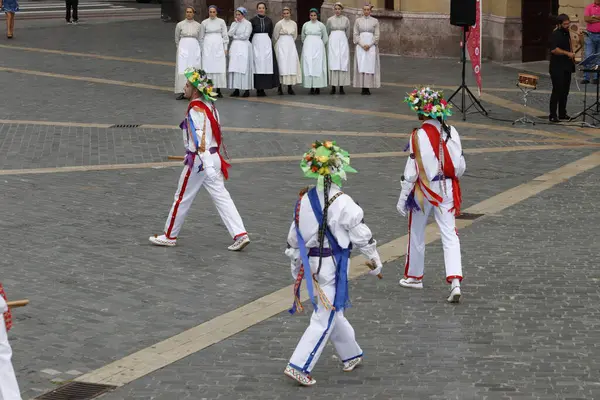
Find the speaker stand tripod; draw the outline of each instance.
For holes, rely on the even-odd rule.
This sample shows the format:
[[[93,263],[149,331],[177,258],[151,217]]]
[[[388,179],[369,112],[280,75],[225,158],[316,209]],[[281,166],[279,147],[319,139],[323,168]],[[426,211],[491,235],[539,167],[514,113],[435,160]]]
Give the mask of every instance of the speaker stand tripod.
[[[468,27],[463,27],[463,36],[462,55],[461,59],[462,65],[462,83],[450,97],[449,96],[448,102],[453,104],[463,115],[463,121],[466,121],[467,112],[471,107],[475,107],[476,111],[487,116],[488,113],[479,100],[475,97],[466,84],[466,57],[467,35]],[[460,107],[451,100],[459,93],[461,93],[461,105]],[[470,99],[471,103],[467,108],[466,103],[466,99],[467,95]]]

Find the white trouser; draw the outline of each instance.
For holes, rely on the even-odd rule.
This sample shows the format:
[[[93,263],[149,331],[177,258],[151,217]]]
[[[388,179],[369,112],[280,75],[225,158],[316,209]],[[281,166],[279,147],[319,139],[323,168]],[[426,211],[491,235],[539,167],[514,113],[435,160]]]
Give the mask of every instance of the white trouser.
[[[2,314],[0,314],[0,400],[21,400],[20,392],[13,367],[11,362],[12,350],[9,343],[4,319]]]
[[[452,184],[452,180],[446,179],[446,195],[442,195],[441,184],[439,181],[431,182],[430,187],[438,194],[443,197],[443,203],[438,207],[434,207],[425,198],[423,211],[411,211],[409,215],[409,241],[405,267],[405,277],[420,279],[424,276],[425,243],[425,230],[427,223],[428,217],[432,209],[434,210],[434,216],[440,230],[443,248],[446,273],[446,277],[448,282],[455,278],[462,280],[462,273],[460,244],[455,223],[455,217],[453,212],[448,211],[454,207]]]
[[[229,193],[224,186],[224,179],[221,170],[221,165],[219,155],[215,153],[211,155],[214,167],[207,167],[202,171],[198,172],[198,168],[200,164],[200,160],[199,155],[195,157],[194,167],[190,170],[187,165],[184,167],[179,180],[178,188],[174,197],[174,202],[167,219],[164,232],[167,237],[171,239],[177,238],[186,216],[195,197],[202,186],[206,188],[212,199],[222,220],[226,226],[230,234],[234,239],[246,233],[241,217]]]
[[[305,373],[310,373],[316,364],[329,339],[332,341],[340,358],[343,362],[362,356],[362,350],[356,341],[354,329],[341,311],[327,310],[319,299],[317,311],[312,313],[310,324],[302,336],[290,360],[290,364],[295,368]],[[335,282],[335,266],[331,257],[323,259],[322,267],[319,276],[318,283],[332,305],[336,294]],[[312,272],[316,272],[318,264],[318,257],[310,257]]]

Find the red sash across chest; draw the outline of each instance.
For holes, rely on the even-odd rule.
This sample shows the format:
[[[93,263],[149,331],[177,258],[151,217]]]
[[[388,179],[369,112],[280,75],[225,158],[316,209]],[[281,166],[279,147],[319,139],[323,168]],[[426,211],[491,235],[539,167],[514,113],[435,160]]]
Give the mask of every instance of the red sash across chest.
[[[12,325],[12,315],[10,310],[6,311],[3,315],[5,323],[5,326],[7,331],[11,329]],[[1,283],[0,284],[0,296],[2,296],[3,297],[6,302],[7,298],[5,292]]]
[[[210,108],[203,102],[199,100],[194,100],[189,103],[188,109],[188,113],[193,108],[197,108],[201,110],[208,118],[210,122],[211,128],[212,133],[217,143],[218,150],[218,154],[221,160],[221,170],[225,179],[228,179],[228,170],[231,165],[225,161],[220,152],[221,148],[222,140],[222,135],[219,121],[216,119],[215,112]]]
[[[459,180],[457,176],[453,162],[448,150],[446,142],[442,140],[443,155],[444,159],[443,168],[443,172],[445,177],[452,180],[454,206],[450,211],[454,213],[457,217],[460,213],[460,208],[462,200],[461,190]],[[437,155],[440,142],[440,131],[433,125],[426,123],[421,126],[426,133],[434,153]]]

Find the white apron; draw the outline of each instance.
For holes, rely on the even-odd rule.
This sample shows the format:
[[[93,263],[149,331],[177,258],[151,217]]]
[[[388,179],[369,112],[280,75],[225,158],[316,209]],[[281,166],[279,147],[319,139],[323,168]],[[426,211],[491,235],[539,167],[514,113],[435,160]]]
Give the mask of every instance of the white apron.
[[[328,43],[328,54],[329,70],[334,71],[348,71],[349,61],[349,48],[348,39],[343,31],[337,30],[331,32]]]
[[[360,35],[360,43],[367,45],[372,45],[367,52],[359,45],[356,46],[356,52],[358,71],[360,73],[375,74],[376,60],[376,49],[373,43],[374,35],[370,32],[361,32]]]
[[[239,40],[234,40],[231,45],[229,52],[229,72],[240,73],[244,74],[248,73],[248,65],[249,49],[247,41]]]
[[[254,57],[255,74],[273,74],[273,51],[271,39],[267,33],[258,33],[253,35],[252,41]]]
[[[283,35],[279,37],[276,45],[279,73],[281,76],[290,75],[297,75],[299,62],[297,50],[293,37],[290,35]]]
[[[177,74],[183,74],[186,69],[190,67],[199,68],[201,67],[201,51],[199,43],[197,38],[189,37],[185,37],[180,39],[178,46],[177,53]]]
[[[223,40],[220,33],[209,33],[204,36],[203,45],[203,68],[206,73],[226,73],[226,59],[224,49]]]
[[[308,77],[321,77],[323,70],[324,46],[320,36],[312,35],[308,35],[304,41],[302,55],[302,59],[304,75]]]

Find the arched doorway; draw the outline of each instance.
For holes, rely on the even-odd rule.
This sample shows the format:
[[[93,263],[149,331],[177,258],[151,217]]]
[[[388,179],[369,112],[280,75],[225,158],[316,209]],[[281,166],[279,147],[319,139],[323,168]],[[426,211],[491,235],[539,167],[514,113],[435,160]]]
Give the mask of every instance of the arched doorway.
[[[213,5],[217,6],[218,10],[218,16],[226,22],[227,26],[231,25],[234,20],[234,15],[235,11],[234,0],[213,0],[208,2],[208,5]],[[208,17],[208,15],[205,16]]]
[[[309,15],[309,11],[311,8],[315,8],[320,11],[321,7],[323,3],[323,0],[297,0],[297,18],[298,30],[301,31],[302,25],[310,19]]]
[[[549,38],[551,33],[555,27],[555,19],[558,13],[559,5],[559,0],[522,0],[522,10],[521,14],[522,22],[522,62],[528,62],[544,60],[549,58],[548,44]]]

